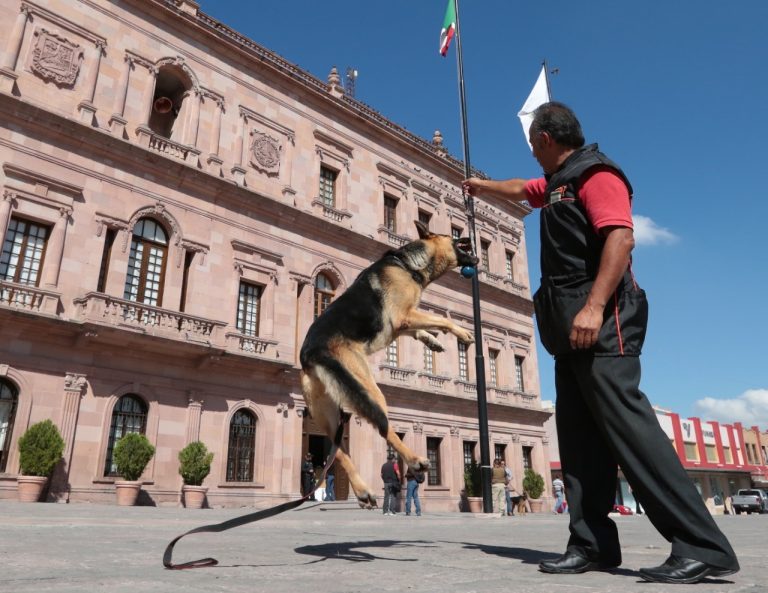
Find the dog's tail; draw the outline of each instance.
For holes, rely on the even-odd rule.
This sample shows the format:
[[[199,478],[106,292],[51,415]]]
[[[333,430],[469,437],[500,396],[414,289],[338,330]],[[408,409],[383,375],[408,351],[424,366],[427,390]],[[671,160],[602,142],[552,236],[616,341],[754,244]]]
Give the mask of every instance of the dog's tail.
[[[389,427],[387,415],[381,407],[375,402],[362,384],[335,358],[328,353],[324,353],[315,357],[310,368],[303,368],[305,373],[313,373],[321,382],[329,395],[336,399],[338,404],[347,403],[377,429],[381,436],[386,438]]]

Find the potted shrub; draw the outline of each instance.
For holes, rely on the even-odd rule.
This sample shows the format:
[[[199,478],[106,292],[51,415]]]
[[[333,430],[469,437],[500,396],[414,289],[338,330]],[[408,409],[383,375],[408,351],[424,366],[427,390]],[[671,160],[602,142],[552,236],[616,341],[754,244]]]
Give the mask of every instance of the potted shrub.
[[[143,434],[135,433],[128,433],[117,442],[114,448],[113,457],[118,473],[124,480],[115,480],[117,504],[121,506],[134,506],[141,487],[140,477],[155,452],[155,448]]]
[[[482,487],[480,465],[473,459],[470,464],[465,464],[464,477],[464,496],[467,502],[461,501],[465,511],[474,512],[483,512]]]
[[[182,489],[184,507],[198,509],[203,507],[207,488],[202,486],[202,482],[210,473],[213,454],[208,451],[204,443],[196,441],[190,443],[179,452],[179,472],[183,479],[184,485]]]
[[[31,425],[18,441],[20,458],[20,475],[17,480],[19,502],[34,502],[38,501],[43,490],[56,465],[62,457],[65,444],[57,428],[50,419]]]
[[[541,512],[543,503],[540,499],[541,496],[544,491],[545,485],[543,477],[534,470],[529,468],[525,470],[523,482],[523,488],[528,497],[532,512]]]

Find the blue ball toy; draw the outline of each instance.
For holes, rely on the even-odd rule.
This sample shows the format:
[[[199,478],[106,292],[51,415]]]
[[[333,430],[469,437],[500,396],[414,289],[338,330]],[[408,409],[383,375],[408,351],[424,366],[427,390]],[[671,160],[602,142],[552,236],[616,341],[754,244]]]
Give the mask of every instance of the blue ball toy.
[[[477,269],[473,266],[463,266],[461,269],[461,275],[466,278],[472,278],[475,274]]]

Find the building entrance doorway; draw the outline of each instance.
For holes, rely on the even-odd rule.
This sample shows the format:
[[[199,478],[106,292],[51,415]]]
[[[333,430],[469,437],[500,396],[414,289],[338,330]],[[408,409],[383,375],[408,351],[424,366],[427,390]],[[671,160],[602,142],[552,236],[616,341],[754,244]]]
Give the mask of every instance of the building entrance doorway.
[[[302,460],[309,452],[312,456],[312,462],[317,474],[322,470],[333,443],[316,427],[308,411],[305,409],[303,423],[302,446]],[[349,481],[346,473],[339,463],[335,462],[331,471],[334,473],[334,494],[336,500],[347,500],[349,493]],[[344,432],[342,440],[342,448],[349,454],[349,422],[344,426]]]

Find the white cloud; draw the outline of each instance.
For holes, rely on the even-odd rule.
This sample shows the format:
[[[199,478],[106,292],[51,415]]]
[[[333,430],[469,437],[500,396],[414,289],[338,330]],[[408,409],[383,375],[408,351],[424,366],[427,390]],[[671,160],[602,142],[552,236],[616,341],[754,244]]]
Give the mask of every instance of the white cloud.
[[[634,237],[637,245],[644,245],[671,244],[676,242],[679,238],[673,233],[667,229],[659,226],[650,218],[642,215],[633,215],[634,233]]]
[[[768,389],[751,389],[732,399],[719,399],[711,397],[706,397],[695,402],[694,407],[702,420],[715,420],[725,423],[741,422],[746,428],[757,425],[762,431],[768,429]]]

